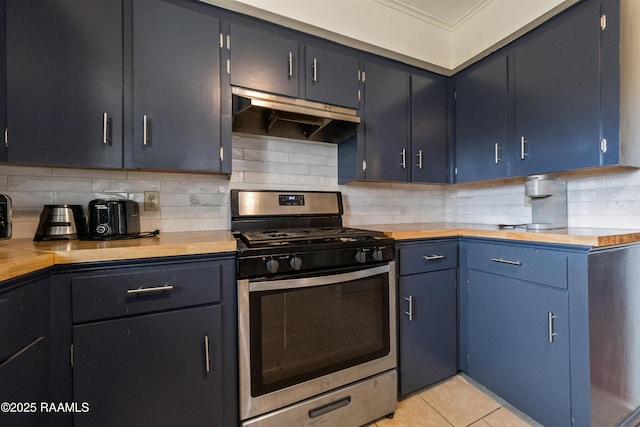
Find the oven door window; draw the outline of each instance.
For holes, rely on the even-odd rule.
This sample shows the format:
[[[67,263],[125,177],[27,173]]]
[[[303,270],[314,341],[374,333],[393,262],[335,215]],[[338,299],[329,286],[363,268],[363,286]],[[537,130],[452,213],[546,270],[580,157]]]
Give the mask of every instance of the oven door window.
[[[258,396],[385,356],[390,353],[389,308],[389,273],[384,273],[364,278],[319,286],[275,290],[255,291],[250,293],[251,375],[251,390],[253,396]]]

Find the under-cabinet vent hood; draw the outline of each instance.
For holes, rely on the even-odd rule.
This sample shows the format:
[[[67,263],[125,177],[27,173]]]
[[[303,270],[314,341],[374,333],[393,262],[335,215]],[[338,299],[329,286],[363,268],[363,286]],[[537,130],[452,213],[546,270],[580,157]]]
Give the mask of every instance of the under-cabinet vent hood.
[[[339,143],[356,133],[360,120],[355,110],[348,108],[331,105],[300,99],[269,94],[237,87],[233,87],[233,131],[238,132],[261,135],[267,135],[304,140]]]

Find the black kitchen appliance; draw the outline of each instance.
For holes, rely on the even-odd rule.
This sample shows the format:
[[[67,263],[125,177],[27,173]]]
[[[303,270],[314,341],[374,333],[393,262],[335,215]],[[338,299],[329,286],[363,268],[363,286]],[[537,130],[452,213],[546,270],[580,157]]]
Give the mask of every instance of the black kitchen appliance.
[[[343,206],[341,192],[258,191],[231,190],[232,231],[238,240],[238,300],[240,364],[240,412],[243,426],[275,426],[314,423],[330,425],[362,425],[394,412],[397,404],[395,255],[394,241],[379,232],[342,226]]]
[[[12,208],[11,199],[8,195],[0,194],[0,239],[7,239],[11,238],[12,232]]]
[[[89,202],[89,239],[112,239],[136,237],[140,235],[140,224],[139,207],[137,202],[130,200],[114,200],[96,199]]]
[[[88,234],[86,216],[85,218],[84,209],[82,205],[56,204],[58,205],[44,205],[40,215],[39,224],[33,241],[64,240],[72,240],[85,238]]]

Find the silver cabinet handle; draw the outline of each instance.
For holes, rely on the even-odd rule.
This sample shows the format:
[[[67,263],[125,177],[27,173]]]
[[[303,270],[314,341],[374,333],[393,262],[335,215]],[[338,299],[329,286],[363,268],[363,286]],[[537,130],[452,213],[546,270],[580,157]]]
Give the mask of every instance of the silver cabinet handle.
[[[423,167],[423,151],[421,150],[420,149],[417,155],[418,159],[418,162],[417,166],[420,171]]]
[[[405,300],[408,301],[408,311],[405,311],[404,314],[408,315],[409,322],[413,320],[413,298],[411,294],[409,297],[405,297]]]
[[[204,337],[205,355],[205,368],[207,373],[211,372],[210,371],[210,355],[209,342],[209,338],[206,334]]]
[[[401,152],[401,166],[404,170],[406,167],[406,148],[403,148]]]
[[[148,145],[148,117],[147,115],[143,115],[143,145],[146,146]]]
[[[318,79],[317,78],[317,60],[315,57],[313,60],[313,82],[316,83],[317,83]]]
[[[525,137],[523,135],[521,138],[521,160],[524,160],[527,155],[526,151],[526,147],[527,141]]]
[[[496,165],[499,164],[500,160],[499,153],[500,147],[498,143],[495,143],[494,148],[494,153],[495,163]]]
[[[293,59],[292,52],[289,52],[288,64],[289,66],[289,78],[293,78]]]
[[[521,266],[522,263],[519,261],[514,261],[501,258],[491,258],[490,260],[493,262],[506,264],[511,265]]]
[[[423,256],[423,258],[428,261],[435,260],[443,259],[446,257],[443,255],[427,255]]]
[[[553,343],[554,342],[554,338],[557,334],[554,331],[554,325],[553,321],[556,317],[552,312],[548,312],[548,339],[549,343]]]
[[[103,113],[103,144],[108,144],[109,140],[109,124],[108,113],[104,112],[106,113]]]
[[[162,286],[154,287],[131,289],[127,290],[127,294],[132,295],[143,295],[159,293],[166,292],[170,292],[174,289],[174,285],[166,285]]]

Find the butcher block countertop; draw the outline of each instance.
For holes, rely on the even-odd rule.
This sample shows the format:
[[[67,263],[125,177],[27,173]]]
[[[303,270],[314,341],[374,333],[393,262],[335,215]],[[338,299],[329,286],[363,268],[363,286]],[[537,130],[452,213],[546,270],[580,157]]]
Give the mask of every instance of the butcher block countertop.
[[[6,280],[55,265],[146,258],[214,253],[232,252],[236,250],[236,241],[228,230],[188,232],[174,232],[160,233],[158,237],[125,240],[97,241],[74,240],[68,241],[34,242],[30,239],[13,239],[0,241],[0,281]],[[491,225],[452,223],[383,224],[359,226],[363,228],[382,231],[390,237],[401,240],[466,236],[585,246],[598,247],[640,242],[640,230],[580,228],[540,231],[527,231],[523,228],[501,229]]]
[[[236,242],[230,231],[204,231],[202,232],[175,232],[161,233],[156,237],[122,240],[98,241],[74,240],[66,240],[43,242],[34,242],[30,239],[11,239],[0,242],[0,281],[12,278],[44,268],[59,264],[65,264],[119,260],[229,252],[236,251]]]
[[[513,240],[572,245],[599,247],[640,242],[640,230],[585,228],[573,228],[537,231],[527,231],[524,227],[499,229],[496,225],[453,223],[442,222],[440,223],[385,224],[368,225],[361,227],[384,232],[388,236],[398,240],[463,236]]]

